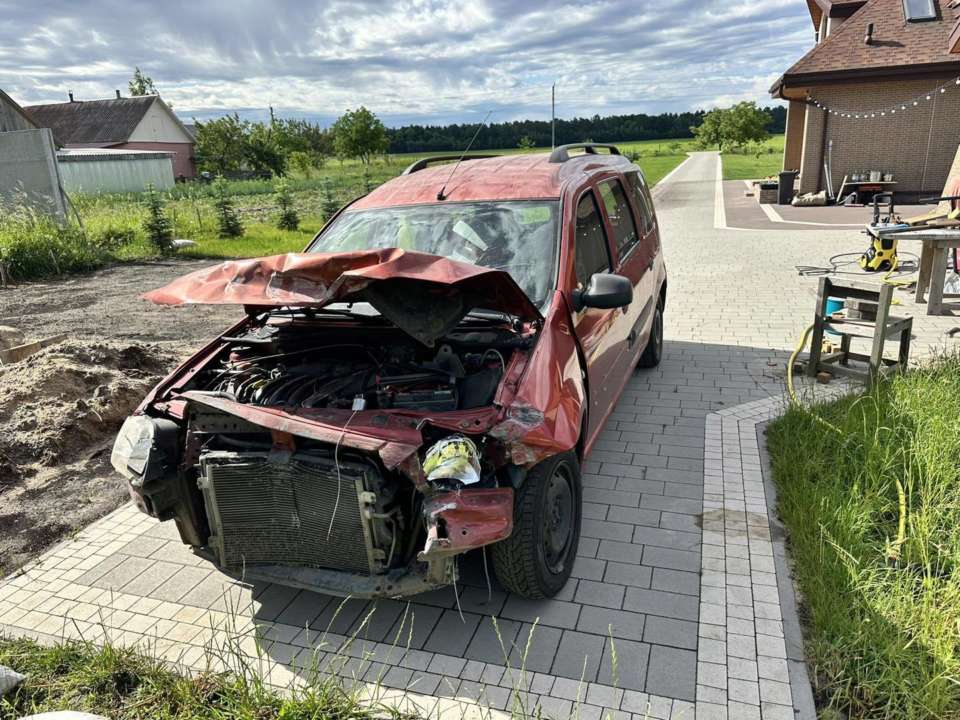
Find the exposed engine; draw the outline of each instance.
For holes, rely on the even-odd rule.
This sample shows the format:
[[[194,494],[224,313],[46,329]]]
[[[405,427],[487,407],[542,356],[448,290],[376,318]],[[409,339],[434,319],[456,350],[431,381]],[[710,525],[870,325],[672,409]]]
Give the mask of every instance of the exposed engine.
[[[336,343],[323,343],[322,338],[331,334],[306,321],[263,325],[238,336],[224,339],[231,344],[220,364],[201,373],[193,387],[205,391],[222,393],[241,403],[289,408],[394,409],[433,412],[474,409],[490,405],[518,338],[511,333],[498,331],[465,332],[452,335],[432,350],[379,327],[355,339],[338,329]]]

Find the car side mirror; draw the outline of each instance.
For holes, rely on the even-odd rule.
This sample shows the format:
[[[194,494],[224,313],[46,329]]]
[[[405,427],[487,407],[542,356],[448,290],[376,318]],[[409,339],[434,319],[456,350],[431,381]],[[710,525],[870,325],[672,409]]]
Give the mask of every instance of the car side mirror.
[[[597,273],[591,276],[586,289],[573,291],[572,298],[574,309],[577,313],[584,308],[612,309],[628,306],[633,301],[633,284],[629,279],[621,275],[606,273]]]

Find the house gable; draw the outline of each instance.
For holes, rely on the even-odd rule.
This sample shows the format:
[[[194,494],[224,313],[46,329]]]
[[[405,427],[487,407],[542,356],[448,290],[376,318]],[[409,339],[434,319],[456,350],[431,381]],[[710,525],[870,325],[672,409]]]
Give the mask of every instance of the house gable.
[[[157,97],[128,137],[126,142],[143,143],[186,143],[193,144],[195,141],[183,124],[161,98]]]
[[[37,128],[36,126],[19,105],[2,90],[0,90],[0,132],[11,131],[29,130]]]

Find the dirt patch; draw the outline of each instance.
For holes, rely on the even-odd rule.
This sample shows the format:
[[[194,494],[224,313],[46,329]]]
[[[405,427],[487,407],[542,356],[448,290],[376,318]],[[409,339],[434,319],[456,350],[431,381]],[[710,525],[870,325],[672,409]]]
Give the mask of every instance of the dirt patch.
[[[13,326],[30,341],[66,332],[70,340],[0,370],[0,578],[56,542],[127,501],[125,484],[108,463],[113,439],[122,422],[158,380],[176,364],[238,319],[243,312],[234,306],[163,308],[140,300],[138,295],[215,261],[170,261],[113,266],[91,274],[0,289],[0,326]]]
[[[127,496],[124,484],[109,465],[110,448],[118,428],[150,389],[179,359],[177,354],[159,346],[110,342],[89,343],[73,340],[50,347],[18,363],[0,368],[0,572],[12,569],[72,529],[82,526],[122,503]]]

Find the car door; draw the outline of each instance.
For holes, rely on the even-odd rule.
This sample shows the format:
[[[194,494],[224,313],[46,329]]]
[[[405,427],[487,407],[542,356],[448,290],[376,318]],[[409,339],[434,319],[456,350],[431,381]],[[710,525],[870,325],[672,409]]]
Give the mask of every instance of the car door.
[[[573,320],[575,331],[585,357],[589,397],[588,438],[592,439],[609,413],[617,389],[609,386],[611,376],[616,370],[622,345],[617,340],[616,334],[620,309],[584,308],[574,314]],[[588,188],[579,198],[576,205],[574,244],[574,265],[576,288],[582,290],[586,288],[592,274],[611,272],[611,252],[604,222],[594,191]]]
[[[655,264],[660,252],[659,234],[652,202],[646,182],[640,170],[624,173],[624,185],[632,205],[639,239],[626,256],[622,256],[619,261],[625,266],[623,272],[632,278],[638,273],[641,279],[636,297],[643,300],[635,310],[631,331],[632,337],[628,354],[635,361],[646,345],[659,289]]]

